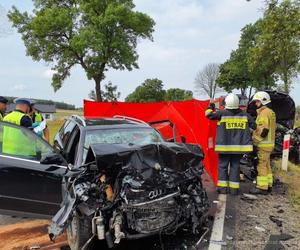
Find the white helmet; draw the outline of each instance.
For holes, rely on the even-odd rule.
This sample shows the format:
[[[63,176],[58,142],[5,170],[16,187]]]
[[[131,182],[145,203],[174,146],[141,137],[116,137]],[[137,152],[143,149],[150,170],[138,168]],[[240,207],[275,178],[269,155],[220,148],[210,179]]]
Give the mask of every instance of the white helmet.
[[[258,92],[254,95],[252,100],[254,101],[258,101],[257,100],[261,102],[263,106],[264,105],[265,105],[271,102],[271,100],[270,96],[267,92],[261,91]]]
[[[232,93],[230,93],[230,94],[226,96],[225,101],[225,108],[228,109],[238,109],[239,107],[239,99],[237,95]]]

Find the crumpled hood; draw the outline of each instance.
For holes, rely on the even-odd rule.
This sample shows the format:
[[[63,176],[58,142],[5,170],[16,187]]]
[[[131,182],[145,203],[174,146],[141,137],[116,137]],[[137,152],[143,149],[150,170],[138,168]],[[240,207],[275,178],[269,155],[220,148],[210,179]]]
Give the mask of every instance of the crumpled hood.
[[[129,166],[135,169],[140,174],[143,179],[153,179],[154,175],[161,169],[171,169],[177,172],[182,172],[191,167],[202,167],[201,162],[204,157],[202,150],[198,145],[186,144],[164,143],[160,144],[151,144],[143,146],[123,144],[97,144],[91,145],[87,155],[86,162],[87,163],[95,160],[98,168],[100,172],[103,172],[113,178],[117,175],[121,168],[125,166]]]

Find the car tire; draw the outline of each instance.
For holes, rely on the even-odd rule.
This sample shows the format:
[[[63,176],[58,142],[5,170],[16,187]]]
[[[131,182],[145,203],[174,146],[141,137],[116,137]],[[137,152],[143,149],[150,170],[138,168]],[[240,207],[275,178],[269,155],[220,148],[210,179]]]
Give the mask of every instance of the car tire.
[[[91,237],[92,235],[91,218],[87,217],[88,218],[82,218],[76,213],[75,217],[74,215],[71,222],[67,228],[67,236],[69,247],[70,245],[71,250],[77,250],[82,249],[82,248]],[[91,249],[89,248],[84,248],[87,249]]]

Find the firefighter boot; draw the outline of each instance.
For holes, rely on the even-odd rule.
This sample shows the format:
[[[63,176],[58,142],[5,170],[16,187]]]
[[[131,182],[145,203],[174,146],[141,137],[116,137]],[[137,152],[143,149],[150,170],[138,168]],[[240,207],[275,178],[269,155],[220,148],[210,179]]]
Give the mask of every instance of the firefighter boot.
[[[259,195],[267,195],[268,194],[268,190],[264,190],[254,187],[252,187],[249,191],[250,194]]]
[[[220,194],[227,194],[228,192],[228,188],[226,187],[218,187],[217,189],[217,193]]]

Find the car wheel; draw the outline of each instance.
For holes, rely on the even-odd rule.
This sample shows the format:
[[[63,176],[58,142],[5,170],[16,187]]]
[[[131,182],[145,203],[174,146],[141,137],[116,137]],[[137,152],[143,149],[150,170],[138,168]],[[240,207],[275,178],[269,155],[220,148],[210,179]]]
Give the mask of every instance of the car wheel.
[[[72,250],[77,250],[82,249],[86,242],[91,238],[92,234],[91,223],[91,219],[89,218],[82,218],[76,213],[75,217],[74,215],[71,222],[67,228],[67,237],[69,245],[71,249]],[[90,248],[85,248],[88,249]]]

